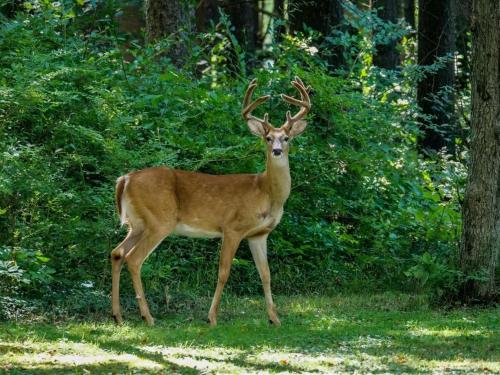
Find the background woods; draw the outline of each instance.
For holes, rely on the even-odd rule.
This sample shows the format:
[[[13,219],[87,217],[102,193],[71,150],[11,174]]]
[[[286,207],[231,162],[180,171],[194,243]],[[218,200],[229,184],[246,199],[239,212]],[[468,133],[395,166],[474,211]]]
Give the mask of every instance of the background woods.
[[[497,299],[496,282],[500,224],[499,70],[499,6],[497,1],[419,0],[383,0],[371,1],[231,0],[61,1],[31,0],[24,2],[3,0],[0,9],[0,316],[7,319],[49,309],[59,315],[108,311],[110,278],[108,253],[123,236],[114,210],[113,193],[115,178],[131,170],[158,165],[218,174],[260,172],[264,167],[263,146],[250,134],[240,114],[242,94],[252,77],[260,81],[257,95],[272,94],[272,98],[261,107],[275,119],[283,119],[288,106],[278,99],[279,92],[291,94],[290,81],[296,74],[313,87],[309,129],[291,147],[292,192],[280,225],[270,237],[269,254],[276,294],[394,289],[430,294],[442,301],[487,302]],[[170,302],[189,303],[191,296],[206,296],[217,281],[218,241],[169,238],[152,254],[143,268],[143,277],[153,310],[168,308]],[[260,283],[248,249],[243,245],[237,254],[228,287],[235,294],[260,294]],[[122,282],[129,306],[134,302],[129,281]]]

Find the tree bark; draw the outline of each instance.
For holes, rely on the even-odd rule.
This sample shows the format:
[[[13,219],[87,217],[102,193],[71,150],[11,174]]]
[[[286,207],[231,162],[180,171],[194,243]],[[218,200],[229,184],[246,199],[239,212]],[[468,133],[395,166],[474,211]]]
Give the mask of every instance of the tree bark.
[[[445,146],[449,152],[454,153],[454,136],[453,97],[451,90],[447,96],[442,95],[443,88],[454,85],[454,71],[453,62],[449,61],[445,66],[433,74],[428,74],[423,80],[418,83],[417,92],[417,101],[424,115],[430,119],[421,120],[421,127],[423,131],[423,137],[420,142],[421,148],[438,151]],[[439,57],[446,56],[454,51],[454,22],[452,0],[419,0],[418,50],[418,63],[424,66],[434,64]],[[441,100],[436,100],[437,96]]]
[[[373,57],[373,64],[376,66],[387,69],[395,69],[400,61],[400,56],[396,49],[397,41],[393,39],[386,44],[381,44],[376,46],[376,53]],[[378,9],[378,17],[387,22],[396,23],[397,21],[397,0],[373,0],[373,8]]]
[[[334,29],[342,29],[343,26],[344,14],[342,6],[342,0],[289,0],[288,7],[288,11],[290,22],[290,32],[305,31],[305,25],[317,31],[325,36],[331,34]],[[345,66],[342,47],[337,47],[331,48],[330,44],[331,51],[324,48],[320,48],[321,54],[326,57],[328,62],[334,68]]]
[[[166,36],[176,35],[177,41],[169,53],[174,63],[180,63],[187,54],[187,50],[185,41],[178,38],[182,32],[191,32],[192,28],[192,22],[193,12],[187,0],[146,0],[145,6],[146,14],[146,38],[147,42],[152,42]]]
[[[497,295],[495,280],[495,274],[500,242],[500,45],[500,4],[497,0],[473,0],[472,36],[473,40],[472,61],[472,115],[470,161],[467,187],[463,207],[463,226],[460,253],[460,266],[466,278],[461,290],[461,298],[464,303],[492,301]],[[483,277],[484,279],[476,279],[472,277]]]

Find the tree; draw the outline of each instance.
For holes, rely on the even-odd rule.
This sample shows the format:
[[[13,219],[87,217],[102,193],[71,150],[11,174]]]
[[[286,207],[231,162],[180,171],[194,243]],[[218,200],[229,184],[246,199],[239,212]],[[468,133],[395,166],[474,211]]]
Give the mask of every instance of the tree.
[[[463,226],[460,253],[460,266],[467,280],[462,286],[461,297],[463,302],[487,302],[496,296],[495,274],[500,244],[500,63],[500,33],[498,33],[500,22],[500,2],[493,0],[474,0],[473,4],[472,49],[472,114],[470,160],[468,182],[463,207]]]
[[[396,49],[397,41],[392,39],[385,44],[380,44],[376,46],[377,51],[373,58],[373,62],[376,66],[387,69],[395,69],[400,60],[399,54]],[[396,23],[397,21],[397,0],[373,0],[373,8],[378,9],[378,16],[383,20],[387,22]]]
[[[425,117],[421,122],[423,133],[423,137],[420,142],[423,149],[429,149],[437,151],[446,146],[450,152],[454,152],[453,125],[453,96],[450,90],[444,92],[446,87],[453,87],[454,79],[453,63],[451,59],[435,73],[427,74],[425,78],[418,83],[417,94],[417,100]],[[435,64],[438,59],[446,56],[454,51],[454,33],[452,5],[452,0],[419,0],[418,47],[418,64],[425,66]]]
[[[146,0],[145,6],[146,14],[146,38],[149,43],[165,36],[179,36],[182,31],[190,32],[192,28],[192,18],[193,12],[187,0]],[[181,41],[177,40],[173,47],[169,52],[169,54],[174,62],[179,63],[187,53],[186,45]]]
[[[344,14],[341,0],[290,0],[288,4],[288,11],[290,22],[290,28],[292,32],[301,31],[305,31],[305,27],[309,27],[319,32],[325,36],[331,34],[333,29],[341,29],[344,18]],[[336,47],[329,50],[325,48],[320,49],[322,53],[333,67],[339,67],[344,65],[343,52],[341,47]]]

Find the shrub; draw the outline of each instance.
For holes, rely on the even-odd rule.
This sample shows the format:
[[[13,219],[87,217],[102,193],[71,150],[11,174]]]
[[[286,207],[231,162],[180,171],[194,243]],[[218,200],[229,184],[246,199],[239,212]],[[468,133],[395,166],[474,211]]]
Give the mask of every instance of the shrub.
[[[113,193],[115,178],[131,170],[158,165],[214,173],[262,172],[264,161],[261,142],[250,135],[239,113],[243,93],[251,77],[258,77],[259,92],[273,95],[264,106],[275,126],[284,120],[285,107],[277,95],[283,91],[294,94],[289,82],[296,74],[315,89],[312,94],[313,107],[307,132],[292,145],[291,166],[293,189],[281,223],[270,237],[270,259],[275,293],[288,293],[333,290],[340,287],[411,287],[404,271],[414,276],[420,255],[428,253],[437,260],[449,256],[455,247],[460,220],[458,202],[464,172],[459,165],[451,166],[442,156],[435,160],[422,160],[416,152],[416,107],[411,95],[412,76],[405,69],[390,79],[376,71],[352,70],[360,75],[332,76],[309,46],[315,39],[290,37],[274,45],[265,68],[258,66],[246,76],[239,76],[227,68],[228,60],[209,57],[226,52],[233,45],[222,38],[212,49],[199,50],[183,70],[175,68],[163,52],[168,46],[165,41],[146,47],[132,45],[127,52],[135,58],[126,64],[110,23],[88,32],[76,27],[71,16],[54,17],[43,10],[3,22],[0,32],[0,170],[0,236],[2,251],[0,278],[17,291],[40,296],[43,289],[66,290],[90,281],[100,297],[110,286],[108,254],[124,235],[114,211]],[[177,238],[165,240],[142,268],[147,291],[161,295],[165,286],[207,293],[216,283],[218,241]],[[260,292],[260,283],[246,245],[238,253],[229,287],[235,292],[246,293]],[[374,84],[389,87],[393,95],[381,97],[365,87]],[[203,74],[192,67],[202,57],[212,62]]]

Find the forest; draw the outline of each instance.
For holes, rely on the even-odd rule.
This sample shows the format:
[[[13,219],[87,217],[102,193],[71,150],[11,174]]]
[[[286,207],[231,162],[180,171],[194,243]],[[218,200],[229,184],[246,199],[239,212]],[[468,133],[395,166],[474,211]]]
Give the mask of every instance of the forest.
[[[500,247],[500,1],[487,0],[0,0],[0,372],[21,374],[90,373],[500,373],[498,262]],[[143,233],[154,233],[144,216],[136,224],[147,229],[134,240],[133,228],[122,244],[140,209],[161,215],[161,225],[172,219],[178,224],[143,246]],[[182,235],[196,230],[181,221],[186,206],[207,213],[203,230],[209,239]],[[269,210],[261,213],[257,184],[246,183],[249,173],[271,181]],[[128,173],[154,167],[171,167],[176,178],[174,187],[152,190],[162,171]],[[262,226],[235,237],[232,228],[260,215]],[[141,187],[144,204],[130,203],[135,181]],[[288,187],[285,197],[276,204],[274,185]],[[224,175],[214,194],[207,175]],[[246,208],[226,219],[234,203]],[[277,175],[278,160],[286,160],[285,174]],[[270,225],[260,242],[263,224]],[[164,206],[173,193],[173,206]]]

